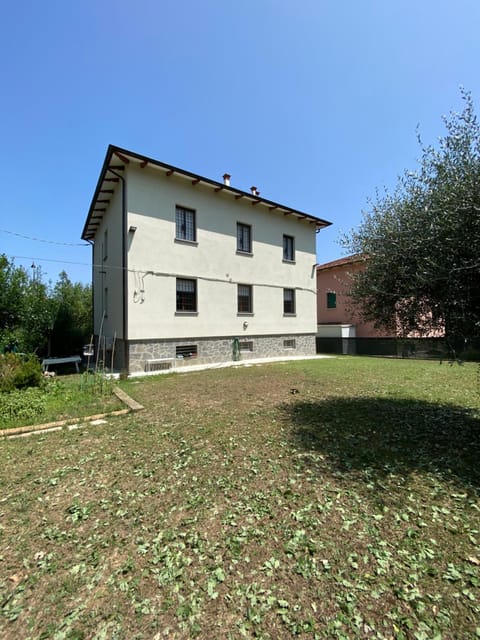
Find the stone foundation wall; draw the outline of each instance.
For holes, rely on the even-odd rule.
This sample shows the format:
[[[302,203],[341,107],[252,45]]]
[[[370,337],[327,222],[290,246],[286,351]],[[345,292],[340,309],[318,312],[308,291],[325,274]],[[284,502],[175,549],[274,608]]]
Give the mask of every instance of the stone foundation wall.
[[[233,360],[233,337],[218,337],[216,338],[200,338],[157,340],[129,341],[130,373],[146,371],[146,362],[150,360],[173,359],[175,368],[198,364],[222,363]],[[246,360],[254,358],[312,355],[316,354],[315,334],[288,334],[286,335],[252,336],[239,336],[240,348],[240,355],[239,360]],[[197,349],[197,357],[180,358],[176,357],[176,347],[184,347],[196,345]],[[295,347],[291,346],[293,340]],[[284,341],[288,341],[286,346]]]

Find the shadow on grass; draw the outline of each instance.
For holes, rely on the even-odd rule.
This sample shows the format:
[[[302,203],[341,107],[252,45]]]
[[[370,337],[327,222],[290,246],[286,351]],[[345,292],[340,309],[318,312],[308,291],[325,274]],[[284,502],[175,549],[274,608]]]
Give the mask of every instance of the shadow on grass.
[[[333,470],[344,472],[366,471],[378,480],[389,473],[408,474],[417,470],[440,474],[480,488],[480,416],[462,407],[435,404],[416,400],[367,398],[336,398],[318,402],[299,402],[283,406],[282,411],[293,428],[292,435],[296,447],[306,453],[320,455],[325,464]]]

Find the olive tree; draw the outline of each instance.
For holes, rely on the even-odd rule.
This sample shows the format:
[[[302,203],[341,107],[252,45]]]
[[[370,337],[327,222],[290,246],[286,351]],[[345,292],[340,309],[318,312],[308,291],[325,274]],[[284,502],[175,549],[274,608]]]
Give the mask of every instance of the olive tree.
[[[364,318],[381,327],[406,335],[411,333],[424,334],[442,330],[452,340],[480,337],[480,131],[471,95],[462,90],[463,111],[444,117],[446,132],[435,146],[424,146],[419,136],[421,155],[416,171],[405,171],[392,192],[378,193],[364,214],[360,225],[345,236],[341,242],[350,253],[364,254],[367,268],[354,276],[350,294],[352,301]]]

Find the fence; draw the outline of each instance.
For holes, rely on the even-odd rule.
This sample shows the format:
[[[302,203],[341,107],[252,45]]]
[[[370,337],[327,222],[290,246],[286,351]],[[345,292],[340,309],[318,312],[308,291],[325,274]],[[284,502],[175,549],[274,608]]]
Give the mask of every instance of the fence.
[[[455,341],[451,342],[444,338],[344,338],[336,337],[332,338],[316,337],[316,353],[329,354],[359,355],[427,359],[455,359],[480,361],[480,338],[475,338],[464,341]]]

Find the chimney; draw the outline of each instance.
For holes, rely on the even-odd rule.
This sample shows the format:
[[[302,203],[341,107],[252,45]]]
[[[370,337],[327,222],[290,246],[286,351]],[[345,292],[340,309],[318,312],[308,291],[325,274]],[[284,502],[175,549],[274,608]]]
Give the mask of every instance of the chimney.
[[[228,186],[230,186],[230,183],[231,175],[230,175],[227,173],[226,172],[223,176],[223,180],[225,185]]]
[[[250,188],[252,195],[256,196],[257,195],[258,195],[257,191],[257,187],[253,186]]]

